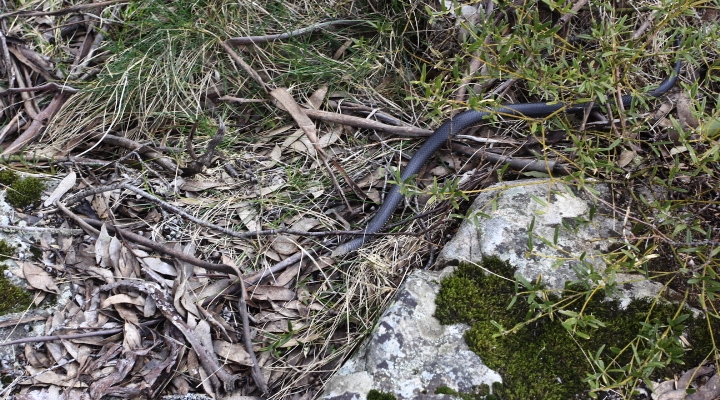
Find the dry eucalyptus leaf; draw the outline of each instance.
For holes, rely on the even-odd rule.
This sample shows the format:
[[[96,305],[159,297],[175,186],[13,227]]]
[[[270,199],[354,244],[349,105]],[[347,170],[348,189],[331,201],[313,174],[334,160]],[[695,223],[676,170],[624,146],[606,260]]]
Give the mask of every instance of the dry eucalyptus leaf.
[[[287,301],[295,299],[295,292],[291,290],[282,287],[266,285],[260,285],[254,287],[250,289],[249,294],[253,300]]]
[[[141,296],[136,297],[132,297],[127,294],[118,294],[109,297],[103,301],[100,305],[101,309],[105,309],[116,304],[122,304],[122,303],[135,305],[138,306],[144,306],[145,301]]]
[[[140,333],[137,327],[134,325],[126,322],[124,325],[123,334],[124,332],[123,345],[124,348],[131,351],[141,349],[142,347],[142,341]]]
[[[139,259],[140,263],[144,265],[151,270],[161,274],[174,277],[177,276],[177,271],[174,266],[167,263],[156,257],[141,257]]]
[[[253,365],[252,360],[242,344],[235,344],[220,340],[213,340],[213,349],[223,363],[226,360],[232,361],[238,364],[249,366]]]
[[[285,185],[286,184],[282,183],[280,184],[272,185],[260,188],[260,195],[262,196],[266,196],[271,193],[275,192],[279,189],[285,186]]]
[[[106,268],[110,265],[109,258],[109,246],[112,239],[108,232],[105,224],[103,224],[100,230],[100,233],[98,237],[95,242],[95,255],[96,263],[102,267]]]
[[[278,254],[285,255],[290,255],[295,253],[298,248],[295,242],[292,238],[287,235],[280,234],[274,239],[272,243],[272,247]]]
[[[45,208],[51,205],[60,198],[71,189],[73,188],[76,182],[76,174],[73,170],[65,177],[61,181],[55,189],[45,201],[43,204]]]
[[[96,194],[92,197],[91,206],[98,216],[102,219],[108,218],[108,206],[110,197],[110,193],[105,192],[103,193]]]
[[[621,153],[617,161],[617,165],[622,168],[626,166],[632,161],[636,154],[633,150],[626,149],[621,152]]]
[[[692,128],[697,128],[699,124],[698,120],[695,118],[693,104],[694,103],[684,92],[679,94],[676,105],[676,108],[678,117],[678,121],[683,129]]]
[[[312,94],[308,99],[308,103],[311,107],[315,109],[319,109],[322,105],[322,103],[328,91],[328,85],[323,85],[314,92]]]
[[[223,182],[219,182],[201,181],[190,180],[186,181],[180,185],[179,189],[191,192],[198,192],[210,189],[221,187],[230,188],[227,184]]]
[[[282,148],[276,144],[273,148],[273,149],[268,155],[268,157],[272,159],[274,161],[280,161],[282,157]],[[272,165],[267,165],[266,163],[265,167],[270,167],[275,165],[275,163],[272,163]]]
[[[52,370],[40,370],[28,365],[25,368],[31,377],[30,382],[33,383],[40,383],[48,385],[54,385],[64,387],[86,388],[89,386],[75,378],[69,378],[64,374],[57,373]]]
[[[56,294],[60,292],[52,276],[47,273],[45,269],[30,262],[25,261],[21,263],[23,274],[29,285],[36,289]]]
[[[318,141],[315,124],[312,121],[297,104],[292,96],[285,88],[275,88],[269,94],[280,103],[296,122],[301,129],[305,132],[311,143],[317,143]]]
[[[242,201],[243,208],[238,208],[237,213],[242,223],[246,226],[249,231],[256,231],[258,227],[256,220],[258,214],[253,205]]]

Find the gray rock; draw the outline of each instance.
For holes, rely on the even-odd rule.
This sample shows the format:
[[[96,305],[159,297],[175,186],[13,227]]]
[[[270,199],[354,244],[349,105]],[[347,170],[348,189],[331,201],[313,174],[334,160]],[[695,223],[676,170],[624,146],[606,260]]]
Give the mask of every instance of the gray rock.
[[[330,400],[351,399],[365,399],[368,392],[373,389],[395,395],[399,399],[444,399],[448,396],[434,394],[436,388],[445,386],[460,392],[470,392],[476,386],[501,382],[500,376],[482,364],[481,359],[468,348],[462,336],[469,327],[465,325],[442,326],[433,315],[435,311],[435,298],[439,290],[439,281],[452,271],[448,269],[440,272],[414,271],[397,292],[396,302],[384,312],[371,336],[355,355],[327,382],[322,399]]]
[[[496,185],[481,193],[474,202],[470,216],[461,226],[455,237],[448,243],[439,256],[439,264],[463,262],[480,263],[485,256],[496,256],[511,263],[526,280],[533,281],[539,278],[550,288],[562,288],[566,281],[575,281],[597,271],[596,284],[602,284],[604,265],[602,257],[623,229],[622,222],[612,218],[611,213],[598,198],[612,203],[610,191],[606,185],[594,185],[592,194],[553,180],[537,179]],[[381,316],[375,331],[358,352],[327,383],[322,398],[327,400],[354,399],[363,400],[371,389],[392,394],[399,399],[443,399],[446,395],[434,395],[435,388],[446,386],[456,391],[467,393],[482,384],[502,382],[499,375],[482,364],[480,358],[469,350],[461,335],[469,328],[463,325],[443,326],[433,317],[440,279],[451,271],[446,269],[439,273],[415,271],[398,291],[396,302]],[[616,274],[613,279],[618,283],[618,299],[626,303],[635,298],[657,296],[663,286],[647,280],[640,275]],[[532,248],[528,246],[532,224]]]
[[[485,256],[496,256],[511,263],[526,280],[534,281],[540,278],[549,288],[562,289],[566,281],[575,281],[593,272],[602,273],[605,268],[602,256],[624,228],[622,222],[612,218],[612,213],[598,198],[612,203],[611,193],[607,185],[599,184],[592,187],[594,194],[546,178],[496,184],[479,194],[471,208],[470,217],[463,222],[456,235],[445,247],[439,255],[439,263],[467,262],[479,264]],[[662,285],[647,281],[639,275],[617,274],[616,282],[638,282],[619,286],[621,300],[627,302],[632,298],[654,296],[662,289]],[[532,239],[532,249],[528,244]]]

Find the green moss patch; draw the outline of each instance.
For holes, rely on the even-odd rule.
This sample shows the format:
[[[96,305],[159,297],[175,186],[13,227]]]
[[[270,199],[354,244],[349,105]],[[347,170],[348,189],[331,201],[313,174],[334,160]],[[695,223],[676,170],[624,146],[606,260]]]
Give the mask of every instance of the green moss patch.
[[[391,394],[378,391],[378,390],[373,389],[368,392],[367,396],[367,400],[396,400],[395,396]]]
[[[0,315],[4,315],[9,313],[18,312],[26,309],[32,303],[32,296],[29,292],[19,287],[12,285],[5,276],[5,272],[7,268],[4,264],[0,264]],[[0,240],[0,262],[14,255],[16,248],[8,243],[4,240]]]
[[[45,186],[44,182],[37,178],[31,177],[26,177],[28,178],[19,179],[10,184],[6,191],[6,197],[8,202],[13,206],[19,208],[24,208],[35,204],[39,201],[43,191],[45,190]]]
[[[14,171],[9,169],[5,169],[1,171],[0,172],[0,184],[5,185],[10,185],[15,182],[19,179],[19,175]]]
[[[678,306],[646,300],[634,300],[627,308],[621,309],[618,301],[612,300],[578,286],[566,288],[561,297],[546,293],[542,296],[518,293],[520,287],[514,278],[516,269],[495,257],[484,260],[483,267],[493,274],[487,274],[478,266],[460,265],[453,275],[444,279],[437,300],[436,316],[443,324],[466,323],[472,327],[465,334],[466,343],[485,363],[503,377],[503,385],[493,387],[494,394],[501,399],[569,399],[598,388],[601,378],[620,384],[626,376],[639,379],[672,376],[672,370],[683,362],[690,366],[697,366],[713,351],[705,319],[693,319],[685,310],[678,316]],[[684,349],[679,336],[685,330],[691,343],[696,346],[690,350]]]

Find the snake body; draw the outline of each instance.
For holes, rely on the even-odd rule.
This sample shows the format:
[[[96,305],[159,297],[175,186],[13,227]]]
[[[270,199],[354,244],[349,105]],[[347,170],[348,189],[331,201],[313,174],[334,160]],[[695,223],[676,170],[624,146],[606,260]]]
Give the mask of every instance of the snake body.
[[[402,182],[417,174],[434,153],[450,138],[467,128],[482,121],[485,117],[495,114],[525,118],[544,118],[562,110],[569,114],[579,114],[585,112],[589,104],[585,103],[572,104],[564,103],[535,102],[529,103],[510,104],[484,110],[468,110],[459,114],[442,124],[426,141],[411,159],[402,171],[400,178]],[[378,232],[390,218],[403,197],[398,185],[394,185],[386,196],[376,214],[367,225],[364,231],[367,235]],[[673,71],[656,89],[650,91],[645,95],[656,98],[662,96],[676,84],[683,63],[678,60]],[[343,255],[359,249],[371,236],[363,235],[340,245],[333,251],[332,256],[338,256]],[[628,108],[633,103],[634,95],[623,95],[620,101],[624,108]],[[599,106],[593,103],[591,110],[599,110]]]

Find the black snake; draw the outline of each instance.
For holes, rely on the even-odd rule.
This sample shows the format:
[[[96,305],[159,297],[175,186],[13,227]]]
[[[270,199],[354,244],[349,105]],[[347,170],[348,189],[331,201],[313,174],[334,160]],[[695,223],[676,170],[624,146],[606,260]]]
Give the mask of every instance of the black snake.
[[[536,102],[528,103],[511,104],[483,110],[468,110],[459,114],[442,124],[426,141],[411,159],[402,171],[400,178],[402,182],[417,174],[430,157],[450,138],[467,128],[482,121],[485,117],[495,114],[525,118],[544,118],[562,110],[569,114],[577,114],[585,112],[589,105],[587,102],[579,104]],[[364,232],[370,234],[378,232],[392,215],[397,206],[403,198],[398,185],[394,185],[379,208],[376,214],[367,225]],[[660,97],[676,84],[683,62],[677,61],[673,72],[655,89],[645,95],[652,97]],[[364,235],[339,245],[333,252],[332,256],[340,256],[359,249],[370,237]],[[635,96],[630,95],[623,95],[620,101],[624,108],[629,108]],[[600,106],[593,102],[591,110],[599,110]]]

